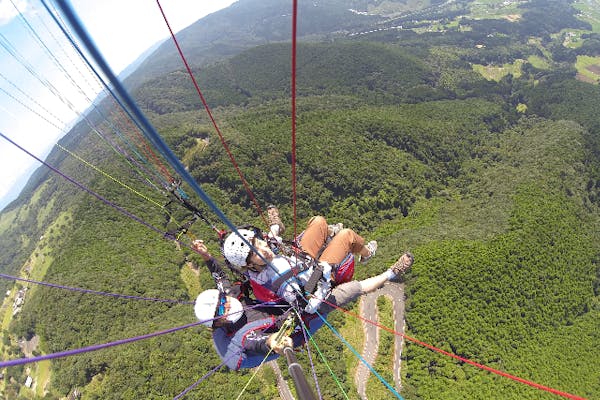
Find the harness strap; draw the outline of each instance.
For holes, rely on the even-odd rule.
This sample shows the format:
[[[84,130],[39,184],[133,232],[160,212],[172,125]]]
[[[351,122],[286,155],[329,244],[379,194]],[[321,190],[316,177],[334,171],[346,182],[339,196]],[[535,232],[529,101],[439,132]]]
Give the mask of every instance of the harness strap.
[[[320,263],[316,263],[315,267],[313,268],[313,272],[310,277],[304,288],[307,293],[313,293],[319,281],[323,276],[323,267]]]
[[[192,219],[186,224],[177,230],[186,233],[189,228],[196,220],[200,219],[212,228],[219,236],[220,239],[226,232],[217,228],[204,214],[199,208],[192,204],[189,197],[180,187],[181,181],[172,181],[170,186],[167,189],[184,207],[192,213]],[[169,200],[165,206],[165,207],[172,203],[173,200]]]
[[[307,263],[302,262],[295,265],[288,271],[282,274],[276,279],[273,281],[271,289],[276,293],[284,282],[300,273],[309,269]]]

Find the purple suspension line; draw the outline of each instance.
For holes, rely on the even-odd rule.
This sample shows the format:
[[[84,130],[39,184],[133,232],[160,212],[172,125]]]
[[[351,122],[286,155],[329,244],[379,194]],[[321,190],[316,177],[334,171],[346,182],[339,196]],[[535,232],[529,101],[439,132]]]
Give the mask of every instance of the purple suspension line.
[[[128,299],[152,301],[159,302],[170,303],[185,304],[190,305],[195,303],[190,301],[185,301],[170,299],[150,298],[137,296],[117,294],[106,292],[80,288],[66,286],[45,282],[16,277],[0,273],[0,278],[2,278],[10,280],[21,281],[49,287],[56,288],[78,292],[108,296],[119,298]]]

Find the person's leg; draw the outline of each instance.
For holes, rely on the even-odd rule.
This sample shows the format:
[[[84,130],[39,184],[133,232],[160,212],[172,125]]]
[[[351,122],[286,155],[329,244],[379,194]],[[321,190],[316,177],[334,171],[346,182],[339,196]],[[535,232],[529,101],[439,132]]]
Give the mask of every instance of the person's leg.
[[[381,274],[373,277],[368,278],[359,282],[361,286],[362,293],[365,294],[372,292],[382,287],[387,281],[391,279],[391,275],[388,270]]]
[[[316,259],[327,238],[328,232],[328,227],[326,219],[321,216],[314,216],[309,221],[300,242],[300,247],[313,258]]]
[[[391,277],[395,276],[388,271],[373,277],[360,281],[353,281],[342,284],[332,289],[332,290],[326,301],[321,304],[318,310],[320,312],[326,314],[338,307],[341,307],[349,303],[364,294],[370,293],[383,286]]]
[[[349,253],[359,254],[364,257],[370,256],[370,250],[365,245],[365,240],[359,235],[351,229],[345,228],[335,235],[331,241],[327,246],[319,259],[332,265],[340,263]]]
[[[369,293],[383,286],[386,281],[396,278],[400,274],[404,273],[411,268],[414,261],[414,257],[410,252],[406,252],[386,271],[379,275],[360,281],[361,287],[364,294]]]
[[[344,283],[332,289],[331,293],[327,296],[326,300],[321,303],[318,309],[318,312],[325,315],[339,307],[342,307],[356,299],[363,293],[360,281],[349,281],[351,282]]]
[[[373,277],[368,278],[361,281],[351,281],[340,285],[333,288],[330,294],[326,299],[319,307],[318,311],[323,314],[327,314],[338,307],[342,307],[360,296],[374,291],[380,288],[388,281],[395,278],[398,274],[405,273],[412,265],[414,261],[413,255],[407,252],[402,255],[389,269],[382,273]]]

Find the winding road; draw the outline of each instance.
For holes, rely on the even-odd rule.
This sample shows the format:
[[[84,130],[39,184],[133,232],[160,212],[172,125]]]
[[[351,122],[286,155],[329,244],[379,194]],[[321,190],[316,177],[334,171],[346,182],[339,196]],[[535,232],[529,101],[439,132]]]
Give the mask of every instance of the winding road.
[[[368,320],[378,322],[379,320],[377,310],[377,298],[380,296],[387,296],[393,301],[394,325],[395,332],[403,332],[404,328],[404,285],[396,282],[387,282],[383,288],[362,297],[360,303],[360,313],[362,317]],[[363,326],[365,334],[365,341],[362,356],[369,365],[373,366],[378,353],[379,343],[379,328],[373,324],[363,321]],[[360,398],[364,400],[368,399],[366,391],[368,378],[371,371],[362,361],[358,366],[355,377],[355,382]],[[396,390],[401,390],[400,364],[403,341],[402,336],[396,335],[394,342],[395,346],[394,355],[394,382]]]
[[[292,393],[288,384],[284,378],[278,364],[277,365],[277,360],[273,360],[267,363],[273,370],[277,379],[277,384],[279,395],[282,400],[294,400]]]
[[[387,282],[382,288],[361,297],[360,304],[360,315],[364,318],[371,321],[379,322],[377,307],[377,300],[379,296],[386,296],[392,300],[393,305],[394,331],[404,333],[404,284],[395,282]],[[379,328],[373,324],[362,321],[365,335],[364,346],[362,356],[369,365],[373,366],[378,353],[379,343]],[[371,372],[367,366],[360,361],[355,376],[355,382],[359,396],[364,400],[368,399],[366,391],[368,377]],[[394,342],[394,383],[396,390],[401,391],[401,386],[400,366],[403,341],[402,336],[396,335]],[[270,363],[277,377],[279,392],[281,399],[288,400],[293,399],[288,383],[284,380],[278,367],[275,361]]]

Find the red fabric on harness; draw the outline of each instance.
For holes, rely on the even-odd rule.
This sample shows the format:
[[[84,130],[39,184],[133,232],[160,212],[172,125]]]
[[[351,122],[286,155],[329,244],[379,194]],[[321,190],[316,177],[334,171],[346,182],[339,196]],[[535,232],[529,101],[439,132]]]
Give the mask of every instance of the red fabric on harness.
[[[337,267],[334,267],[334,275],[335,285],[339,285],[339,284],[351,281],[353,277],[355,266],[355,258],[353,254],[349,254]]]
[[[277,295],[277,294],[256,282],[252,280],[250,280],[251,287],[253,292],[256,299],[262,302],[266,302],[277,301],[281,300]]]

